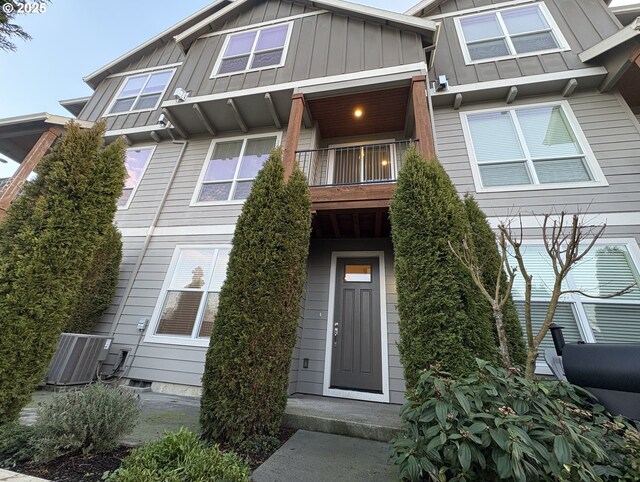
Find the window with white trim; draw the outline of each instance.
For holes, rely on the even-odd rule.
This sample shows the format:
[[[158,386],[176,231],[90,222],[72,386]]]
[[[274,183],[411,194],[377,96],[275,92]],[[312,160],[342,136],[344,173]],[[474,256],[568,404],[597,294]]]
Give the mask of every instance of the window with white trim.
[[[582,185],[603,182],[604,178],[596,161],[571,111],[565,103],[556,103],[462,113],[468,149],[478,187],[487,190],[505,187],[537,188],[544,187]]]
[[[175,70],[171,69],[130,76],[126,77],[107,114],[117,114],[149,110],[155,110],[158,106],[169,83]]]
[[[283,66],[290,36],[292,23],[285,23],[237,33],[229,34],[226,39],[220,56],[213,71],[212,76],[230,74],[252,70],[278,67]]]
[[[221,288],[226,276],[226,272],[230,249],[207,246],[177,246],[172,263],[172,268],[168,274],[159,301],[152,330],[152,337],[180,339],[184,341],[206,339],[210,337],[215,321]]]
[[[467,62],[487,61],[507,57],[514,57],[552,51],[565,50],[567,45],[545,5],[540,3],[504,9],[493,12],[472,15],[456,18],[456,22],[463,47],[463,53]]]
[[[255,178],[263,166],[278,141],[278,136],[269,136],[245,138],[216,142],[209,158],[205,164],[196,191],[194,203],[213,203],[229,201],[241,201],[247,198],[251,190]]]
[[[127,176],[122,194],[117,203],[118,208],[125,209],[129,206],[144,174],[148,165],[150,159],[154,151],[154,147],[146,147],[144,148],[131,148],[126,150],[125,165]]]
[[[564,328],[563,333],[568,342],[578,341],[612,343],[640,342],[640,277],[634,254],[637,254],[637,243],[631,242],[598,242],[586,257],[569,272],[562,290],[579,290],[587,294],[599,296],[615,293],[635,283],[637,285],[628,293],[619,297],[608,299],[595,299],[576,293],[562,295],[553,321]],[[535,334],[540,328],[545,317],[554,280],[554,276],[550,258],[542,244],[525,244],[523,248],[523,259],[528,272],[533,276],[532,297],[532,320]],[[521,276],[517,276],[513,289],[513,297],[519,312],[524,327],[524,307],[525,285]],[[541,345],[541,349],[553,347],[553,343],[549,332]]]

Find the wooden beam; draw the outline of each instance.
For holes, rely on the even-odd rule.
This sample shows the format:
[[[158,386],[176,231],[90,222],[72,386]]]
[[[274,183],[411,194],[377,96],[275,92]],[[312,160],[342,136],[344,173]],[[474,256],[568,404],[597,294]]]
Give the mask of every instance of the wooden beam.
[[[631,62],[636,64],[639,68],[640,66],[640,46],[638,47],[637,47],[631,55],[630,58]]]
[[[231,109],[238,124],[243,133],[248,133],[248,128],[235,102],[233,99],[228,99],[227,104]]]
[[[321,227],[319,222],[318,219],[317,213],[316,213],[312,215],[312,227],[313,231],[315,234],[317,239],[322,239],[323,236]]]
[[[292,97],[292,102],[286,137],[283,161],[285,169],[285,179],[288,179],[293,172],[296,161],[296,157],[295,153],[297,149],[299,141],[302,122],[304,114],[305,102],[303,94],[295,93]]]
[[[127,145],[129,146],[133,145],[133,142],[130,137],[126,135],[122,135],[122,137]]]
[[[515,100],[518,94],[518,90],[516,86],[512,86],[509,90],[505,99],[506,104],[512,104]]]
[[[217,133],[212,122],[204,112],[199,104],[196,103],[192,106],[196,114],[205,127],[207,131],[210,135],[215,137]]]
[[[411,79],[411,87],[415,121],[416,127],[416,138],[419,139],[419,152],[424,156],[427,161],[432,161],[435,157],[435,145],[433,135],[432,122],[427,100],[427,89],[426,76],[416,76]]]
[[[11,180],[0,193],[0,220],[4,217],[9,206],[21,190],[28,177],[36,168],[38,164],[58,137],[62,134],[61,130],[54,128],[49,128],[47,131],[43,132],[38,140],[21,163]]]
[[[313,119],[310,108],[306,102],[304,108],[303,113],[303,122],[306,129],[308,129],[312,128],[314,124]]]
[[[264,97],[267,105],[268,110],[274,122],[275,127],[278,129],[282,129],[282,124],[280,120],[274,105],[273,100],[270,93],[266,93]]]
[[[176,131],[183,139],[187,139],[189,137],[188,136],[185,129],[178,123],[172,113],[171,114],[167,108],[162,108],[162,112],[170,122]]]
[[[161,138],[159,134],[155,131],[151,131],[150,134],[150,136],[156,143],[160,143],[162,139]]]
[[[329,214],[335,238],[341,238],[341,234],[338,222],[336,213],[333,212]]]
[[[382,222],[382,211],[378,210],[375,215],[375,238],[380,238],[381,236]]]
[[[463,97],[461,93],[455,94],[453,106],[454,110],[459,110],[460,106],[461,107],[463,99]]]
[[[361,236],[360,223],[359,214],[357,211],[352,214],[354,226],[354,234],[356,238],[360,238]]]
[[[562,91],[562,96],[566,98],[571,96],[574,92],[578,86],[578,81],[575,79],[570,79],[565,86]]]

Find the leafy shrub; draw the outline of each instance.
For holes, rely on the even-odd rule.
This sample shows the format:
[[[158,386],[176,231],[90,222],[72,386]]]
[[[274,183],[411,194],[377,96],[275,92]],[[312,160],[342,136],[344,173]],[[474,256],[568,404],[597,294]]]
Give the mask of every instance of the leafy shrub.
[[[85,454],[106,452],[117,447],[119,438],[131,432],[136,424],[140,411],[138,396],[131,392],[104,384],[96,383],[77,390],[58,394],[39,410],[37,420],[34,426],[34,437],[35,461],[39,463],[49,461],[68,453],[81,451]]]
[[[71,333],[89,333],[109,306],[115,294],[118,281],[120,264],[122,257],[122,243],[120,233],[114,224],[107,224],[104,232],[99,238],[90,268],[84,278],[70,315],[68,324],[65,330]]]
[[[415,387],[422,369],[438,363],[449,372],[459,375],[471,373],[475,368],[474,358],[479,357],[493,361],[497,359],[497,345],[493,335],[493,323],[489,306],[465,269],[449,248],[449,240],[471,239],[469,223],[463,203],[445,170],[435,158],[427,162],[413,147],[406,154],[390,209],[398,301],[400,341],[398,345],[408,387]]]
[[[276,451],[281,445],[280,441],[277,437],[271,436],[259,436],[242,442],[238,447],[238,451],[252,459],[263,454],[270,454]]]
[[[124,459],[120,468],[108,476],[108,480],[112,482],[179,482],[183,481],[196,482],[216,481],[235,482],[247,481],[249,477],[249,469],[246,463],[233,452],[224,453],[216,446],[209,447],[193,433],[181,427],[179,432],[166,432],[163,439],[134,450]]]
[[[494,368],[486,362],[477,359],[479,373],[455,380],[448,373],[431,370],[422,373],[416,389],[408,394],[408,400],[401,412],[405,427],[403,435],[392,441],[393,461],[399,466],[401,477],[412,480],[454,481],[488,480],[543,481],[597,481],[621,479],[639,452],[627,444],[625,433],[633,438],[635,429],[606,413],[603,407],[588,403],[586,392],[569,384],[555,381],[529,381],[519,376],[508,376],[507,370]]]
[[[225,281],[220,294],[220,300],[204,370],[200,420],[204,438],[237,444],[256,436],[276,434],[279,429],[286,404],[289,372],[297,329],[300,299],[304,285],[311,227],[310,194],[304,174],[297,168],[285,184],[281,150],[276,149],[257,177],[237,223]]]
[[[21,408],[29,401],[36,386],[43,379],[55,350],[57,339],[68,323],[71,310],[91,262],[99,237],[112,222],[116,209],[116,201],[122,193],[125,174],[124,161],[124,141],[118,141],[104,147],[105,122],[97,122],[92,129],[82,129],[75,123],[68,124],[66,132],[50,153],[42,159],[38,167],[38,177],[25,185],[24,191],[9,208],[0,226],[0,424],[17,419]]]
[[[7,467],[11,467],[19,463],[32,459],[34,452],[33,446],[34,434],[34,430],[32,426],[21,425],[19,422],[10,422],[0,427],[0,466]]]

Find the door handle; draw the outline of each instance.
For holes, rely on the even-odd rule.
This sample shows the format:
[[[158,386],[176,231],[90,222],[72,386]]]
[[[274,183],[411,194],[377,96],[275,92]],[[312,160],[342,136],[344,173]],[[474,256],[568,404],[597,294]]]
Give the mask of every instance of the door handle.
[[[334,347],[337,347],[337,339],[339,331],[339,323],[335,323],[334,326],[333,335]]]

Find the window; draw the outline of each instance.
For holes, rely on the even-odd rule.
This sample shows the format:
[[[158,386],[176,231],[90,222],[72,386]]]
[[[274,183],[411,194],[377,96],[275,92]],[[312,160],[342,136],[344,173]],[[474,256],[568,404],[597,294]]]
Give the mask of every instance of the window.
[[[532,189],[559,187],[577,187],[596,184],[607,185],[603,175],[567,103],[554,103],[506,109],[499,109],[462,113],[464,131],[478,191]]]
[[[164,70],[141,75],[127,76],[107,114],[116,114],[149,110],[155,110],[158,106],[163,95],[175,70]]]
[[[567,50],[567,44],[543,2],[526,6],[504,9],[494,12],[466,16],[455,19],[461,41],[466,62],[471,63],[496,59],[550,51]]]
[[[127,175],[122,195],[117,203],[118,208],[125,209],[129,207],[134,194],[137,189],[147,167],[150,159],[154,151],[154,147],[147,147],[143,148],[127,149],[125,160],[125,164]]]
[[[246,71],[278,67],[284,64],[291,31],[291,23],[287,23],[228,35],[219,58],[211,76],[230,74]]]
[[[595,299],[572,293],[561,298],[554,321],[564,328],[563,333],[568,342],[578,341],[611,343],[640,342],[640,289],[637,285],[628,293],[620,297],[609,299]],[[596,244],[587,256],[570,271],[563,289],[580,290],[591,295],[605,295],[617,292],[634,283],[640,283],[637,260],[638,248],[635,241],[625,242],[614,242],[608,241]],[[524,261],[528,271],[533,276],[532,297],[532,315],[534,330],[539,329],[544,319],[551,293],[554,277],[550,259],[542,245],[526,245],[523,250]],[[513,297],[520,313],[521,319],[524,320],[524,283],[521,277],[517,275],[513,290]],[[542,349],[553,347],[550,332],[543,341]]]
[[[279,134],[274,136],[245,138],[214,142],[212,150],[201,174],[192,204],[207,204],[231,201],[242,201],[246,199],[250,192],[255,178],[279,140]]]
[[[225,278],[230,249],[208,246],[178,246],[174,255],[171,268],[166,279],[156,312],[153,317],[154,321],[151,338],[160,338],[164,341],[168,338],[174,339],[173,343],[182,343],[207,345],[214,325],[219,299],[219,294]]]
[[[347,264],[345,267],[344,282],[363,282],[370,283],[372,280],[372,269],[371,265],[357,265]]]

